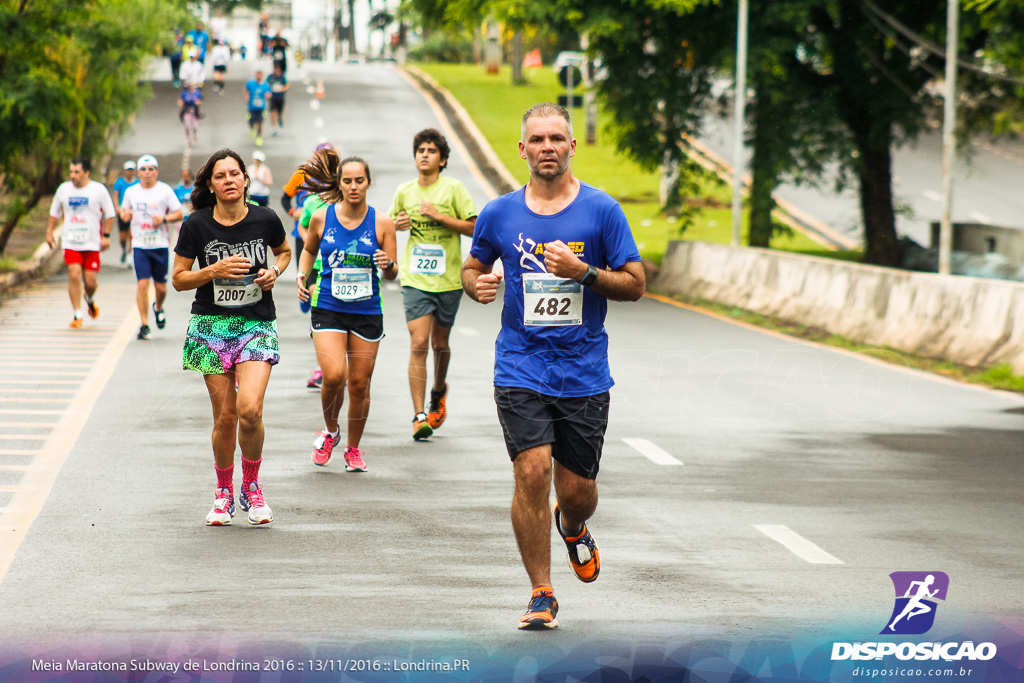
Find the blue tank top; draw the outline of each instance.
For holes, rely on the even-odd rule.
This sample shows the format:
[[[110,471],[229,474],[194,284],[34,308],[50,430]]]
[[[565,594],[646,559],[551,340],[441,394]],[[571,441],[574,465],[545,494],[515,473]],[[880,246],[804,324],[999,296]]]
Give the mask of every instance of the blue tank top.
[[[376,234],[375,209],[369,206],[366,216],[359,226],[351,230],[344,227],[337,218],[334,204],[328,206],[320,248],[322,267],[319,284],[313,291],[312,305],[320,308],[348,314],[382,314],[378,272],[373,260],[374,253],[379,247]]]

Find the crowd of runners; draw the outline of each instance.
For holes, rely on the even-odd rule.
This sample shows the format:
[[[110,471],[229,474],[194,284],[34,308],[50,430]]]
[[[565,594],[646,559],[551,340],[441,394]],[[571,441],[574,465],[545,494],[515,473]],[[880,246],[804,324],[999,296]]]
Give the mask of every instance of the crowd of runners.
[[[294,296],[309,318],[309,330],[318,365],[307,385],[319,389],[323,426],[312,438],[312,465],[327,468],[339,449],[347,472],[362,473],[370,469],[361,442],[370,411],[371,381],[384,331],[381,280],[399,280],[409,342],[408,378],[412,440],[426,440],[446,422],[452,351],[448,341],[464,294],[483,305],[502,297],[501,330],[495,343],[494,402],[515,480],[511,509],[512,527],[533,593],[518,628],[541,629],[557,627],[558,604],[551,583],[550,533],[552,524],[564,542],[570,567],[580,581],[593,582],[600,572],[600,552],[586,524],[597,507],[597,477],[608,417],[610,376],[604,323],[608,300],[636,301],[646,289],[639,254],[623,211],[614,198],[573,176],[570,162],[577,149],[568,112],[558,105],[543,103],[530,108],[522,117],[519,150],[530,170],[530,181],[521,189],[491,201],[479,213],[465,185],[445,174],[450,154],[448,142],[438,130],[422,129],[410,142],[416,177],[397,187],[386,212],[367,204],[373,173],[367,159],[342,155],[330,144],[320,144],[284,183],[281,204],[294,223],[290,235],[269,202],[275,186],[263,152],[257,149],[249,165],[237,152],[224,148],[207,159],[193,179],[187,169],[176,189],[159,180],[159,160],[148,154],[125,164],[112,196],[91,175],[89,159],[75,159],[51,206],[47,242],[56,246],[55,228],[60,224],[75,328],[82,327],[85,314],[96,319],[100,253],[109,247],[114,221],[118,222],[121,261],[136,271],[140,340],[150,339],[149,319],[164,329],[168,273],[176,291],[195,291],[183,346],[183,368],[203,374],[213,411],[212,440],[216,486],[207,526],[229,526],[239,505],[253,526],[274,521],[260,478],[264,438],[263,403],[271,372],[280,359],[275,296]],[[253,137],[262,145],[262,109],[279,94],[281,104],[271,108],[273,129],[281,125],[286,63],[275,56],[274,75],[265,82],[261,71],[246,86]],[[185,80],[181,105],[198,119],[201,81]],[[195,38],[183,40],[184,56],[195,63],[206,55]],[[275,285],[293,259],[295,292]],[[241,489],[235,495],[235,451],[241,452]],[[403,252],[398,254],[396,232],[409,233]],[[462,254],[461,236],[473,238],[469,255]],[[339,415],[348,401],[344,431]]]

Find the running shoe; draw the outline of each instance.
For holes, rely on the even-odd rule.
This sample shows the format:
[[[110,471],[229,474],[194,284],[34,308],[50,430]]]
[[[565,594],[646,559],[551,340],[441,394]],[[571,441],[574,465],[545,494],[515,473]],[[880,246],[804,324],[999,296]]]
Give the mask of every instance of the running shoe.
[[[346,471],[353,472],[366,472],[368,468],[363,459],[364,452],[357,448],[347,447],[344,455],[346,462]]]
[[[326,466],[331,458],[334,447],[338,444],[341,436],[333,437],[326,431],[319,431],[317,434],[314,444],[315,447],[312,455],[312,459],[315,465],[322,466]]]
[[[558,604],[550,587],[542,587],[534,590],[526,613],[521,617],[518,628],[524,630],[552,629],[558,626],[556,617],[558,610]]]
[[[257,136],[255,139],[255,145],[259,147],[263,146],[263,140],[262,136]]]
[[[137,340],[149,340],[151,331],[149,326],[144,324],[140,326],[139,331],[137,335]]]
[[[320,390],[321,388],[323,377],[321,370],[318,368],[312,372],[311,376],[307,382],[307,388]]]
[[[433,434],[433,429],[429,423],[427,413],[420,412],[413,419],[413,436],[414,440],[423,440],[428,438]]]
[[[76,317],[71,321],[70,326],[72,328],[82,328],[83,322],[81,318]]]
[[[206,526],[223,526],[230,525],[233,516],[235,512],[235,504],[233,494],[231,490],[227,488],[218,488],[215,494],[215,501],[213,507],[206,517]]]
[[[588,530],[585,523],[578,535],[568,537],[563,535],[560,523],[560,515],[557,499],[553,505],[553,513],[556,530],[567,546],[567,562],[579,580],[588,583],[595,581],[598,577],[600,569],[600,556],[598,547]]]
[[[121,264],[125,264],[126,262],[127,252],[123,250],[120,258],[120,262]]]
[[[87,307],[89,316],[94,319],[98,318],[99,314],[99,309],[97,304],[93,301],[87,301]]]
[[[157,309],[154,301],[152,307],[154,314],[156,324],[159,329],[164,329],[166,324],[166,318],[165,313],[163,309]]]
[[[429,410],[427,416],[428,423],[432,430],[437,430],[443,423],[446,417],[446,397],[448,388],[447,383],[443,390],[439,392],[431,389],[431,396]]]
[[[239,505],[243,511],[248,511],[248,521],[250,525],[258,525],[267,524],[273,521],[273,514],[271,509],[265,502],[261,486],[257,480],[249,484],[248,490],[243,490],[239,497]]]

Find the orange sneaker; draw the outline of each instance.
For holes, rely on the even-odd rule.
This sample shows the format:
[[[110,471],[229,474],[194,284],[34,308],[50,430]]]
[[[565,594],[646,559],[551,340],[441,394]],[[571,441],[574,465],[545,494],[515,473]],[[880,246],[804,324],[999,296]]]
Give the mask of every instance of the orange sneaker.
[[[433,434],[433,429],[429,423],[427,414],[422,412],[415,415],[413,419],[413,436],[414,440],[423,440],[428,438]]]
[[[80,318],[75,318],[71,321],[70,326],[72,328],[82,328],[83,324],[83,320]]]
[[[557,500],[553,504],[553,512],[555,527],[567,548],[567,562],[579,580],[588,583],[595,581],[598,577],[600,569],[600,554],[596,543],[590,534],[585,523],[577,535],[567,537],[562,532]]]
[[[534,590],[527,611],[520,619],[518,628],[522,630],[552,629],[558,626],[557,618],[558,604],[553,595],[553,589],[549,586],[543,586]]]
[[[429,408],[427,415],[427,420],[432,430],[437,430],[443,423],[446,417],[446,397],[448,389],[447,383],[443,390],[439,392],[431,390],[431,396]]]
[[[94,301],[86,302],[89,316],[94,319],[98,318],[99,314],[99,310],[98,306]]]

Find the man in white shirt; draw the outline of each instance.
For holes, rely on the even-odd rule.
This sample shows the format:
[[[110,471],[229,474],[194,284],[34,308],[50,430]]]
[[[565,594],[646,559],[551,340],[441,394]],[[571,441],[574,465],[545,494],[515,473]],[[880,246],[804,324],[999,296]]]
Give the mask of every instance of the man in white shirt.
[[[56,247],[55,228],[59,222],[62,226],[62,239],[69,278],[69,295],[75,316],[70,324],[71,328],[81,328],[83,323],[83,312],[81,306],[84,280],[85,299],[90,317],[97,318],[100,310],[94,300],[98,284],[98,273],[100,269],[100,252],[109,248],[111,231],[115,214],[113,203],[105,186],[90,179],[91,171],[91,161],[85,158],[74,158],[70,165],[70,179],[59,186],[52,201],[45,239],[52,250]]]
[[[205,79],[205,68],[203,64],[199,59],[199,55],[198,51],[192,51],[188,57],[188,61],[181,65],[179,73],[182,83],[187,84],[191,81],[199,90],[203,87]]]
[[[170,186],[158,180],[158,161],[153,155],[144,155],[136,162],[140,183],[127,189],[120,208],[121,220],[131,221],[134,267],[137,279],[137,303],[141,321],[137,339],[144,340],[151,338],[148,322],[150,279],[154,282],[155,296],[153,310],[157,328],[164,329],[166,322],[163,306],[167,291],[167,277],[169,261],[169,246],[168,223],[181,220],[183,215],[181,203]]]

